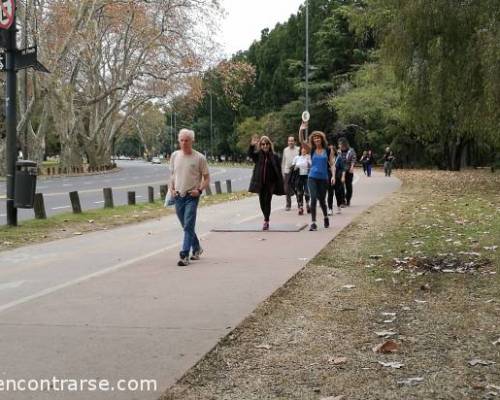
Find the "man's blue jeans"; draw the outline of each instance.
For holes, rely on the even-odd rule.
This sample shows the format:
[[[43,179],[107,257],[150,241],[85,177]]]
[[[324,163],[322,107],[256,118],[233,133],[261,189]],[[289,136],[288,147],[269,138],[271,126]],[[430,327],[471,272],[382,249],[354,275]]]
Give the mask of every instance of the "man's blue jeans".
[[[184,238],[182,248],[180,255],[181,258],[188,257],[191,249],[194,252],[200,250],[200,244],[195,231],[197,209],[199,201],[199,197],[191,197],[189,194],[184,197],[178,196],[175,201],[175,207],[178,218],[184,230]]]

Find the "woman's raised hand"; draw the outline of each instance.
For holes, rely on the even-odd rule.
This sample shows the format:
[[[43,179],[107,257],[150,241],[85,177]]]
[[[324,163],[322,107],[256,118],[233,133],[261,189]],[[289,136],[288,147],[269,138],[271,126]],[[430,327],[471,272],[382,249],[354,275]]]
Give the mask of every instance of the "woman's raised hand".
[[[256,146],[259,142],[259,137],[257,135],[253,135],[251,139],[251,144],[252,146]]]
[[[300,129],[298,130],[302,131],[305,131],[308,127],[308,122],[304,122],[304,120],[301,124]]]

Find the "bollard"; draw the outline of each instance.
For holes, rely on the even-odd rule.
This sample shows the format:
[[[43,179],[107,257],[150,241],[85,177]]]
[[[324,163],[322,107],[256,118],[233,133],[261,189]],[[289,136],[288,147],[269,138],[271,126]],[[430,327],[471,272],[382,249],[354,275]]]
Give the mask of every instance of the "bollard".
[[[212,194],[211,185],[209,184],[206,189],[206,194],[207,196],[211,196]]]
[[[232,183],[230,179],[226,180],[227,193],[232,193]]]
[[[150,186],[148,186],[148,202],[150,203],[154,203],[154,188]]]
[[[78,214],[82,212],[81,205],[79,197],[78,191],[74,191],[69,193],[70,200],[72,207],[73,212],[74,214]]]
[[[34,205],[33,203],[34,208],[35,218],[38,219],[45,219],[47,218],[45,208],[43,194],[41,193],[36,193],[34,199]]]
[[[168,185],[161,185],[160,188],[160,193],[162,201],[164,201],[167,193],[168,191]]]
[[[222,194],[221,182],[219,181],[215,181],[215,186],[216,194]]]
[[[58,167],[58,175],[61,175],[62,173],[62,168],[60,167]]]
[[[112,190],[111,188],[105,188],[103,189],[104,201],[104,208],[113,208],[114,206]]]
[[[135,205],[136,203],[136,195],[135,191],[129,191],[128,193],[127,191],[128,199],[128,205]]]

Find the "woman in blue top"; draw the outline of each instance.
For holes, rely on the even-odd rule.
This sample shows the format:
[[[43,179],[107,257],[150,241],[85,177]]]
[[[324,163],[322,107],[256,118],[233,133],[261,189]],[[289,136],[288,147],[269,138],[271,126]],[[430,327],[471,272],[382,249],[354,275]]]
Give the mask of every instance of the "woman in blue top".
[[[334,186],[336,177],[335,165],[333,156],[327,146],[327,142],[325,134],[319,131],[313,131],[310,136],[308,142],[305,141],[304,134],[308,124],[303,122],[300,127],[299,132],[299,139],[303,146],[307,146],[310,150],[311,158],[311,166],[308,178],[308,184],[311,201],[311,212],[312,222],[309,231],[317,231],[316,218],[316,213],[317,201],[319,201],[324,217],[324,227],[328,228],[330,224],[327,214],[326,196],[329,180],[329,168],[331,171],[331,181]]]

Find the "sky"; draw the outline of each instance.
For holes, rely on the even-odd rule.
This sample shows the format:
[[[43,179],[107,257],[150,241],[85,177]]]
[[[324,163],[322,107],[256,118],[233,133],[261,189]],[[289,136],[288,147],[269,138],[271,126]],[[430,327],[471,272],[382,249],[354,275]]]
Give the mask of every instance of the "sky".
[[[221,28],[218,41],[221,43],[226,56],[230,56],[240,50],[246,50],[251,45],[253,41],[259,39],[263,29],[268,28],[272,29],[278,22],[283,22],[287,21],[290,15],[296,13],[305,0],[222,0],[222,4],[226,12],[226,16]]]

